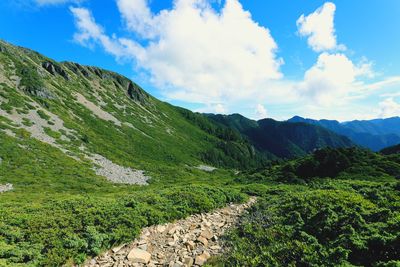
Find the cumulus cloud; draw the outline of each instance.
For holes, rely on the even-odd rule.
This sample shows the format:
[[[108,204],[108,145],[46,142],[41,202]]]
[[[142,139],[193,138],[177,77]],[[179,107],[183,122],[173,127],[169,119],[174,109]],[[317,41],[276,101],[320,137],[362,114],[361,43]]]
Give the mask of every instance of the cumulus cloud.
[[[310,98],[318,104],[325,105],[334,104],[337,100],[357,91],[360,88],[356,82],[359,77],[367,76],[368,77],[372,75],[371,64],[367,62],[363,61],[360,64],[356,65],[345,55],[340,53],[330,54],[325,52],[320,54],[316,63],[309,69],[305,72],[304,79],[299,85],[299,89],[303,95]]]
[[[331,50],[344,50],[346,46],[337,44],[337,38],[335,32],[334,21],[334,17],[336,9],[335,4],[331,2],[327,2],[321,7],[312,13],[306,16],[303,13],[297,21],[298,31],[299,35],[307,38],[308,44],[314,51],[319,52]]]
[[[268,112],[267,114],[267,110],[262,104],[258,104],[256,105],[255,114],[255,118],[258,119],[262,119],[267,118]]]
[[[331,118],[335,114],[343,118],[352,114],[345,106],[347,101],[349,109],[357,97],[364,97],[371,92],[400,82],[399,77],[392,77],[373,83],[367,83],[365,79],[373,77],[372,63],[363,58],[358,62],[353,61],[341,50],[345,47],[337,44],[334,25],[335,4],[327,3],[308,16],[302,15],[297,22],[300,35],[308,37],[308,43],[316,52],[321,52],[316,62],[304,73],[304,77],[298,81],[284,78],[280,70],[283,60],[277,56],[278,46],[267,27],[261,26],[253,20],[250,13],[243,8],[238,0],[225,0],[224,5],[215,10],[211,5],[212,0],[174,0],[172,7],[155,13],[150,9],[148,0],[116,0],[127,38],[108,34],[102,26],[96,23],[95,19],[89,9],[74,7],[69,8],[75,19],[77,31],[74,36],[75,41],[87,47],[99,45],[118,60],[127,60],[133,63],[135,69],[146,81],[154,84],[161,92],[165,100],[178,100],[193,103],[200,107],[195,111],[218,113],[237,112],[244,109],[250,110],[248,115],[259,119],[274,114],[274,106],[285,105],[285,110],[290,107],[291,113],[308,114],[318,113]],[[269,105],[268,113],[263,105],[258,103]],[[388,110],[382,103],[382,110]],[[383,115],[390,111],[382,111]],[[335,104],[335,111],[331,110]],[[374,110],[375,116],[379,112]]]
[[[385,118],[397,116],[400,116],[400,103],[397,102],[393,99],[395,98],[387,98],[379,103],[379,111],[378,116],[381,118]]]
[[[153,15],[146,0],[118,0],[117,4],[127,30],[137,35],[138,39],[111,38],[106,35],[100,26],[96,24],[89,11],[81,8],[70,8],[76,19],[78,31],[74,39],[81,43],[99,42],[110,53],[118,57],[124,56],[132,59],[137,67],[145,71],[150,77],[151,81],[160,88],[164,88],[164,93],[168,98],[200,103],[221,103],[254,95],[255,91],[263,90],[261,85],[266,85],[270,81],[279,79],[283,76],[280,71],[282,60],[276,57],[277,45],[267,28],[261,26],[252,20],[250,13],[244,10],[238,0],[227,0],[220,11],[213,9],[207,0],[175,0],[172,9],[163,10]]]

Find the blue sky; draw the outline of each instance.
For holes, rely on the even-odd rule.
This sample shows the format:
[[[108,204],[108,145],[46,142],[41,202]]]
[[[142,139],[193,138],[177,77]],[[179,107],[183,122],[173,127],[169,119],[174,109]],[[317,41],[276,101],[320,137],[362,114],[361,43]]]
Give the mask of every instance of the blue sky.
[[[287,119],[294,115],[309,117],[345,120],[396,116],[400,115],[400,35],[396,32],[400,25],[400,2],[396,0],[340,0],[336,1],[284,0],[274,1],[234,0],[220,1],[198,0],[153,1],[139,0],[13,0],[0,2],[0,38],[15,44],[31,48],[59,61],[67,60],[89,65],[95,65],[121,73],[139,83],[146,91],[163,100],[201,112],[239,113],[252,118],[272,117],[278,119]]]

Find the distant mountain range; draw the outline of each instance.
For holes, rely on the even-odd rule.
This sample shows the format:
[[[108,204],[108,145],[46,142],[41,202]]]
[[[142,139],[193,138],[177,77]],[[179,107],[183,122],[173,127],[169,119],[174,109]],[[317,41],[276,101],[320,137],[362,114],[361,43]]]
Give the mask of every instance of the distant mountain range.
[[[336,133],[347,137],[356,144],[370,149],[374,151],[378,151],[386,147],[400,144],[400,117],[395,117],[384,119],[362,120],[357,120],[345,122],[339,122],[335,120],[315,120],[296,116],[288,120],[288,122],[297,123],[302,122],[323,127]]]
[[[316,125],[303,122],[282,122],[271,119],[265,119],[257,121],[249,119],[239,114],[225,115],[206,114],[210,119],[237,131],[254,145],[256,149],[265,155],[270,158],[292,158],[305,155],[316,149],[329,146],[334,148],[341,147],[346,147],[355,146],[351,140],[332,131]]]

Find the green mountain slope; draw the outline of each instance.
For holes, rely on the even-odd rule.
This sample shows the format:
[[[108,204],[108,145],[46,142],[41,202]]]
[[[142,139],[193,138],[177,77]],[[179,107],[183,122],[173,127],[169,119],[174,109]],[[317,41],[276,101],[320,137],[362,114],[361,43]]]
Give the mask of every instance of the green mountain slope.
[[[21,132],[62,151],[74,158],[80,158],[98,164],[103,162],[145,171],[147,175],[156,179],[173,168],[203,164],[205,160],[217,167],[230,167],[234,168],[249,167],[243,162],[255,162],[256,153],[246,141],[226,128],[217,126],[198,115],[162,102],[149,95],[133,82],[121,75],[93,67],[88,67],[73,63],[58,63],[30,50],[14,47],[5,43],[0,43],[2,50],[0,57],[0,75],[1,91],[0,114],[2,128],[7,130],[2,132],[13,138],[17,132]],[[218,152],[211,163],[207,155],[217,147]]]
[[[324,147],[349,147],[354,145],[350,140],[343,136],[341,136],[321,127],[304,123],[279,122],[271,119],[266,119],[255,121],[246,118],[238,114],[228,115],[215,115],[209,114],[208,117],[215,121],[238,131],[251,142],[254,146],[268,157],[273,158],[292,158],[305,155],[316,149]]]
[[[149,95],[129,79],[112,72],[68,62],[59,63],[28,49],[13,46],[0,41],[0,266],[56,266],[82,262],[87,255],[95,255],[110,247],[133,239],[142,227],[184,217],[191,213],[202,212],[224,205],[228,202],[243,200],[243,195],[228,186],[219,186],[232,180],[233,172],[224,168],[242,168],[262,166],[264,161],[246,140],[225,127],[215,125],[203,116],[162,102]],[[219,168],[210,173],[201,164],[208,164]],[[207,156],[213,152],[213,159]],[[147,187],[135,184],[149,184]]]

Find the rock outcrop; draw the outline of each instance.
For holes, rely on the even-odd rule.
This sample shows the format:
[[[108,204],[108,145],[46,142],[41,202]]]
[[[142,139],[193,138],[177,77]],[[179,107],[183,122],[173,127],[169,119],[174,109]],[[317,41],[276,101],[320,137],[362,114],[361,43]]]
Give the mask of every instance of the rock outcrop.
[[[136,102],[138,102],[142,104],[145,104],[147,99],[150,97],[134,83],[130,82],[129,81],[127,88],[127,92],[129,97]]]
[[[2,193],[13,190],[13,185],[8,183],[4,185],[1,185],[0,183],[0,193]]]
[[[209,213],[190,216],[189,218],[172,223],[163,225],[153,226],[143,229],[139,238],[130,243],[115,248],[89,261],[85,266],[91,267],[104,266],[114,266],[118,267],[129,266],[135,267],[148,266],[160,266],[183,267],[200,266],[204,265],[211,256],[218,255],[224,252],[225,248],[223,243],[220,238],[226,230],[236,224],[240,215],[257,200],[252,197],[246,204],[232,204],[224,208]]]
[[[42,63],[42,67],[46,70],[51,74],[54,75],[58,74],[64,78],[65,80],[69,80],[69,76],[68,75],[63,68],[58,65],[53,63],[49,61]]]
[[[71,62],[65,62],[61,63],[71,71],[77,75],[78,75],[82,74],[84,77],[89,78],[90,76],[89,72],[87,71],[85,67],[77,63]]]

